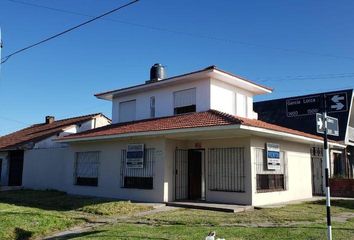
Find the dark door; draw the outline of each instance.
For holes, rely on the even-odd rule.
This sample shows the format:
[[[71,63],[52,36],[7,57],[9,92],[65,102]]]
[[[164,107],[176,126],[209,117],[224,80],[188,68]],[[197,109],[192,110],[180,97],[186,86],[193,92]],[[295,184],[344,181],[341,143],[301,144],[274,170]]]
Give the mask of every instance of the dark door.
[[[23,163],[23,155],[24,157],[23,151],[11,151],[9,155],[9,180],[8,185],[11,186],[21,186],[22,184]]]
[[[1,181],[2,167],[2,159],[0,159],[0,183]]]
[[[194,200],[201,199],[202,195],[202,153],[199,151],[193,150],[189,150],[188,155],[188,195],[189,199]]]

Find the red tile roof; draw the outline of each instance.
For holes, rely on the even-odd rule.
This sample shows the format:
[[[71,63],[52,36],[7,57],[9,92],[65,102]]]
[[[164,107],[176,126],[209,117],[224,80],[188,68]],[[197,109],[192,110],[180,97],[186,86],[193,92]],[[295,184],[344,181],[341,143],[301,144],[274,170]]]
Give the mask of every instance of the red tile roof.
[[[133,133],[157,131],[193,128],[218,126],[235,125],[241,124],[242,125],[261,128],[280,132],[293,134],[314,139],[321,139],[321,137],[295,130],[257,120],[239,117],[231,115],[214,110],[210,110],[205,112],[191,113],[173,116],[143,120],[124,123],[113,124],[87,131],[63,137],[62,139],[75,139],[97,137]]]
[[[41,140],[56,134],[62,132],[62,130],[74,124],[79,124],[89,120],[101,114],[97,113],[93,114],[60,120],[57,120],[52,123],[45,124],[47,123],[36,124],[4,136],[0,137],[0,150],[11,149],[24,144]]]

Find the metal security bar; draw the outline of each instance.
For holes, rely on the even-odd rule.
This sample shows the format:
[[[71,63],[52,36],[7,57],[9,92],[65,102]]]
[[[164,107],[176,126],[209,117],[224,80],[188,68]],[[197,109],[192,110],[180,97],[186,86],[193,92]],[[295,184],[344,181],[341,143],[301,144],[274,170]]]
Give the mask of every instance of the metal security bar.
[[[188,150],[180,149],[176,149],[175,154],[175,198],[176,200],[180,200],[187,199],[188,197]]]
[[[209,190],[216,191],[239,192],[245,192],[245,170],[244,148],[212,148],[208,150],[208,177],[207,181]]]
[[[255,152],[255,170],[256,174],[257,190],[261,191],[264,190],[277,190],[281,189],[284,190],[288,189],[288,176],[287,159],[283,151],[280,152],[280,169],[267,169],[267,162],[266,153],[265,149],[260,148],[256,148],[254,154]],[[271,185],[270,189],[264,189],[265,187]]]
[[[121,151],[121,187],[134,188],[152,189],[152,183],[154,175],[155,153],[155,148],[149,148],[144,150],[144,164],[143,168],[126,168],[126,160],[127,152],[125,149]]]
[[[99,161],[99,152],[97,151],[91,151],[87,152],[76,152],[75,167],[74,178],[75,176],[75,184],[78,185],[97,186],[98,184]]]

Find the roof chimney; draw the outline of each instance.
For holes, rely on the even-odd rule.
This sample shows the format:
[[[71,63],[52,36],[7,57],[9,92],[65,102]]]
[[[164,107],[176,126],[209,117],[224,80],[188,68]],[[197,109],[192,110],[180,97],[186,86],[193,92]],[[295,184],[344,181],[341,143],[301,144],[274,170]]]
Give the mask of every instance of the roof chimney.
[[[53,123],[55,121],[55,117],[53,116],[46,116],[45,119],[45,123],[48,124]]]
[[[162,79],[166,78],[166,73],[165,68],[162,64],[158,63],[157,63],[153,65],[150,70],[150,80],[146,81],[146,83],[151,83],[156,82]]]

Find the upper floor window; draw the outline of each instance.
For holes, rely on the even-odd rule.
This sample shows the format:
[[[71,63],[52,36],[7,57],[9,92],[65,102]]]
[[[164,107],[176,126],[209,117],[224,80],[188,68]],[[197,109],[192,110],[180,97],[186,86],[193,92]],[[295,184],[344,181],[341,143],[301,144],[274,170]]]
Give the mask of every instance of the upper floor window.
[[[155,118],[155,96],[151,96],[153,97],[150,97],[150,116],[151,118]]]
[[[136,118],[136,100],[132,100],[130,101],[120,102],[119,105],[119,122],[123,122],[134,121]]]
[[[173,93],[174,97],[174,114],[179,114],[191,112],[196,112],[196,88],[190,88],[192,89],[180,90],[182,91],[177,91]]]

